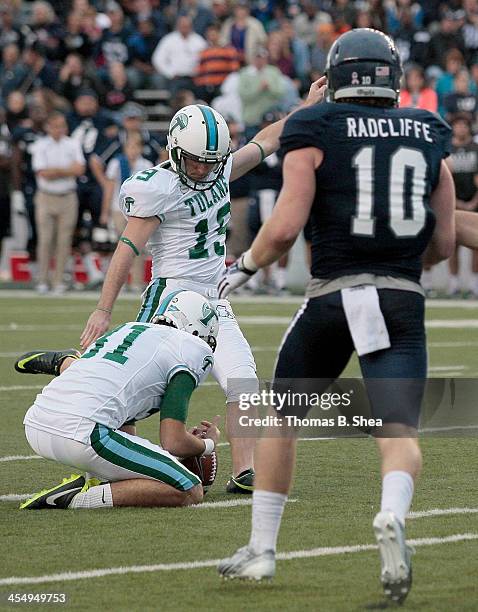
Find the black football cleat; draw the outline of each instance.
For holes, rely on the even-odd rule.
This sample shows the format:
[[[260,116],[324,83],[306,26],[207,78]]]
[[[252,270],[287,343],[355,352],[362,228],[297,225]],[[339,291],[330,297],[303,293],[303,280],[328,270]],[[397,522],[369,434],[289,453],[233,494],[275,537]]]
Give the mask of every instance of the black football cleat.
[[[245,494],[252,494],[254,487],[254,477],[255,475],[253,469],[249,469],[242,472],[237,476],[231,476],[226,485],[226,490],[228,493]]]
[[[43,490],[36,494],[20,505],[20,509],[67,509],[72,499],[81,491],[85,484],[85,477],[82,475],[72,475],[68,478],[64,478],[61,484],[55,486],[49,489]]]
[[[80,359],[81,353],[77,350],[72,348],[67,350],[51,351],[41,350],[31,351],[20,356],[16,361],[14,365],[16,371],[21,373],[36,374],[44,374],[56,376],[60,375],[60,369],[61,365],[66,358],[70,357],[74,359]]]

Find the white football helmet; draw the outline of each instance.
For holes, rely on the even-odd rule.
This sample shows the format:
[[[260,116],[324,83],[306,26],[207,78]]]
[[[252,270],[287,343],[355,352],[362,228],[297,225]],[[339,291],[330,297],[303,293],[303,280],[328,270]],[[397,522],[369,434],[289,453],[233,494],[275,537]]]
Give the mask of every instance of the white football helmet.
[[[199,337],[205,341],[214,350],[216,346],[216,339],[218,331],[218,316],[215,309],[206,298],[195,292],[186,290],[178,290],[170,293],[163,298],[151,320],[152,323],[166,324]]]
[[[204,105],[197,104],[186,106],[179,110],[173,117],[170,123],[167,148],[172,169],[177,173],[184,184],[197,191],[203,191],[211,188],[223,172],[227,159],[231,153],[229,129],[223,116],[210,107]],[[211,164],[211,170],[204,178],[199,180],[189,177],[186,171],[186,158],[205,163]]]

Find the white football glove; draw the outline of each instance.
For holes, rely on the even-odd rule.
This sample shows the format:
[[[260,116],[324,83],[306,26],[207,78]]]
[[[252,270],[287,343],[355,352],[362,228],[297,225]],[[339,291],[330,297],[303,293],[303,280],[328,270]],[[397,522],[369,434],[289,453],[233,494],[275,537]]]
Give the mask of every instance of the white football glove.
[[[12,211],[18,214],[23,214],[26,212],[25,201],[25,197],[22,191],[18,190],[14,190],[11,194],[11,201]]]
[[[234,263],[227,268],[223,277],[218,286],[218,293],[220,299],[227,297],[230,293],[247,282],[256,272],[245,267],[244,262],[244,253]]]

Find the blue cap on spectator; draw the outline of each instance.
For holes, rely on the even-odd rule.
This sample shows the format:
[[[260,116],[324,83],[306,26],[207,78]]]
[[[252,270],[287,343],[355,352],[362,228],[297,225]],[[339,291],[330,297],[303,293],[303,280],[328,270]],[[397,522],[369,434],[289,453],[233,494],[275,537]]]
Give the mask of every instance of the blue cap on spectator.
[[[92,97],[96,99],[98,99],[98,95],[93,89],[89,88],[83,88],[85,89],[80,89],[75,98],[76,99],[83,96],[87,96]]]

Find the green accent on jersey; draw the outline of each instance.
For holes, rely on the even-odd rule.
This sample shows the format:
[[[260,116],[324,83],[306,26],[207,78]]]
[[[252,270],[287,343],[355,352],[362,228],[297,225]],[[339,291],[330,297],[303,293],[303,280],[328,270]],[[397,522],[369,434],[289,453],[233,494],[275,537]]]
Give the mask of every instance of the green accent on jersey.
[[[195,233],[199,233],[199,236],[195,245],[195,246],[189,249],[189,259],[199,259],[208,258],[209,256],[208,250],[204,248],[207,239],[208,229],[209,231],[207,219],[203,219],[197,223],[194,229]]]
[[[209,356],[206,356],[203,361],[202,370],[205,371],[210,367],[212,367],[214,363],[214,361],[213,357]]]
[[[158,170],[153,168],[149,170],[145,170],[139,173],[135,178],[138,180],[145,181],[145,182],[150,180],[158,171]]]
[[[225,220],[227,216],[230,212],[230,202],[226,202],[218,211],[217,216],[217,220],[219,224],[219,228],[217,231],[218,234],[225,236],[227,228],[227,224]],[[219,256],[223,256],[225,253],[225,246],[219,242],[214,242],[214,247],[215,253]]]
[[[120,325],[115,328],[109,332],[105,334],[96,340],[94,347],[86,353],[83,354],[80,359],[87,359],[95,356],[104,346],[108,340],[109,336],[110,336],[117,331],[125,325]]]
[[[184,477],[191,483],[191,487],[201,482],[198,478],[175,461],[164,455],[142,446],[104,426],[97,424],[94,429],[90,437],[91,444],[96,453],[108,461],[114,464],[134,472],[148,476],[177,488],[182,489],[176,480],[161,470],[161,464],[166,465]],[[123,447],[125,452],[129,451],[137,457],[138,461],[129,459],[112,451],[107,448],[108,438],[110,438]],[[153,459],[157,464],[156,468],[140,463],[140,455]],[[107,435],[102,437],[100,431],[107,429]],[[183,490],[188,490],[189,487]]]
[[[24,367],[27,363],[36,358],[44,354],[44,352],[40,352],[40,353],[35,354],[28,357],[19,361],[18,360],[17,367],[20,369],[25,369]]]
[[[127,362],[128,358],[124,354],[131,346],[138,336],[148,329],[148,326],[142,325],[133,325],[131,329],[133,330],[125,337],[121,344],[116,347],[113,351],[105,353],[103,357],[105,359],[119,363],[123,365]]]
[[[185,370],[181,370],[173,376],[166,388],[161,404],[160,413],[160,420],[170,418],[185,423],[187,419],[190,397],[196,386],[196,381],[190,372]]]

